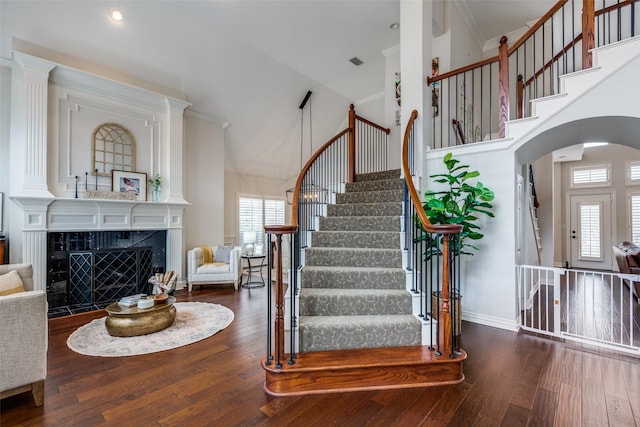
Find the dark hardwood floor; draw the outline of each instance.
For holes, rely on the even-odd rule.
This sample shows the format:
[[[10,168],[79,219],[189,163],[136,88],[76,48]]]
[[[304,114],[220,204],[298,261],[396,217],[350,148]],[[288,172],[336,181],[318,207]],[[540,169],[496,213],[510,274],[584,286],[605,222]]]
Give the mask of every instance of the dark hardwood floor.
[[[432,425],[577,426],[640,426],[640,360],[625,356],[520,333],[516,333],[468,323],[463,324],[462,346],[469,353],[464,365],[466,380],[458,385],[414,389],[359,392],[280,398],[271,397],[263,392],[264,373],[259,363],[265,351],[265,288],[235,291],[230,287],[209,286],[189,293],[185,290],[177,292],[178,301],[196,300],[223,304],[234,311],[235,319],[229,327],[210,338],[181,348],[149,355],[118,358],[101,358],[78,355],[67,348],[66,339],[73,330],[95,318],[105,315],[101,311],[49,320],[48,377],[46,381],[44,406],[37,409],[28,393],[5,399],[0,404],[0,426],[89,426],[100,425],[137,426],[251,426],[256,425],[291,426],[428,426]]]

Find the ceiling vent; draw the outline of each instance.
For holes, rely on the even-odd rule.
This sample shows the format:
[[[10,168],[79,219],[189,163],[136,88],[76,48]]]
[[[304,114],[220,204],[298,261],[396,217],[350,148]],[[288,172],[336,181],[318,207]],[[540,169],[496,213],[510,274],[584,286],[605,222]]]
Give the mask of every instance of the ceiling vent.
[[[363,64],[363,62],[360,58],[356,57],[354,57],[348,60],[356,66],[360,66],[359,65]]]

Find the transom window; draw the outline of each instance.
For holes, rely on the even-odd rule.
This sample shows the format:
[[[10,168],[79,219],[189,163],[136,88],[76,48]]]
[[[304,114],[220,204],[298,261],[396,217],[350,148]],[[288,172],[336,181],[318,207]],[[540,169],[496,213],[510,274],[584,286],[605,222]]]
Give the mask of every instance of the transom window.
[[[593,165],[595,166],[575,167],[571,168],[571,183],[572,187],[596,187],[611,186],[611,180],[610,165]]]
[[[627,181],[627,185],[640,185],[640,162],[628,162],[626,170],[627,174],[626,173]]]
[[[118,170],[130,172],[134,171],[136,158],[136,147],[134,137],[128,129],[121,125],[114,123],[104,123],[96,128],[93,133],[92,139],[93,145],[94,172],[101,176],[111,176],[112,170]]]

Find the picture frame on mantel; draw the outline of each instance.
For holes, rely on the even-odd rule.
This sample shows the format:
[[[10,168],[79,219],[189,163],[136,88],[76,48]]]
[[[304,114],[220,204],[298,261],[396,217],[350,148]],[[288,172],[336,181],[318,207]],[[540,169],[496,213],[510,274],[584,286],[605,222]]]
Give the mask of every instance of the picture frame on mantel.
[[[146,201],[147,185],[147,174],[143,173],[117,170],[112,170],[112,191],[117,192],[124,192],[136,194],[136,200],[142,201]]]

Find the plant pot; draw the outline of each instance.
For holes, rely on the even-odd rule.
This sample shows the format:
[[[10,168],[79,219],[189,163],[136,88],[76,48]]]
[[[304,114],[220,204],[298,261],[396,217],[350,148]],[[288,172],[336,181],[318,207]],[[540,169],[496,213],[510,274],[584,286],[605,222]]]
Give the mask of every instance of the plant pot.
[[[453,317],[455,313],[455,334],[456,336],[461,334],[461,300],[462,296],[458,294],[455,294],[449,298],[449,309],[452,316]],[[441,291],[432,292],[432,302],[431,306],[432,312],[432,318],[436,320],[438,319],[439,312],[442,304]]]

